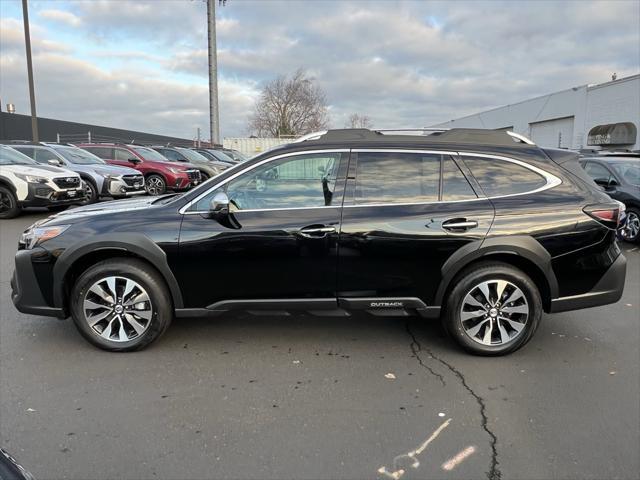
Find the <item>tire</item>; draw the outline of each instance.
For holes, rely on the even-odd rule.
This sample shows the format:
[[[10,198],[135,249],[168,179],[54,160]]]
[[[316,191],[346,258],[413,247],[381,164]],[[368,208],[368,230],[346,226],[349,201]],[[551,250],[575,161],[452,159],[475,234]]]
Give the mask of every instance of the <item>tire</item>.
[[[137,259],[116,258],[100,262],[87,269],[78,279],[73,287],[69,303],[73,320],[81,335],[92,344],[107,351],[120,352],[140,350],[146,347],[162,335],[170,325],[173,317],[173,309],[170,293],[159,272],[145,262]],[[136,285],[127,291],[132,281]],[[95,322],[92,327],[89,321],[93,318]],[[126,304],[135,300],[140,300],[134,304]],[[113,286],[117,297],[113,297]]]
[[[145,180],[145,187],[149,195],[155,196],[164,194],[166,191],[166,182],[164,178],[160,175],[156,174],[152,174],[147,176]]]
[[[20,214],[21,209],[18,205],[17,199],[15,195],[11,189],[0,184],[0,219],[7,219],[14,218]]]
[[[464,349],[473,354],[487,356],[504,355],[515,351],[525,345],[532,337],[539,325],[543,311],[540,293],[534,282],[522,271],[507,264],[499,262],[483,262],[465,269],[453,282],[455,286],[450,292],[446,304],[445,314],[443,318],[444,326],[451,337]],[[499,289],[502,289],[502,302],[498,302],[497,295]],[[483,290],[489,293],[488,303]]]
[[[201,178],[200,182],[202,183],[209,179],[211,177],[206,173],[201,171],[200,174]]]
[[[86,196],[84,201],[80,205],[87,205],[95,203],[98,199],[98,193],[96,185],[92,181],[87,179],[83,181],[85,185],[85,192]]]
[[[640,242],[640,209],[634,207],[630,207],[626,209],[626,220],[625,225],[622,230],[622,237],[626,242],[636,243]]]

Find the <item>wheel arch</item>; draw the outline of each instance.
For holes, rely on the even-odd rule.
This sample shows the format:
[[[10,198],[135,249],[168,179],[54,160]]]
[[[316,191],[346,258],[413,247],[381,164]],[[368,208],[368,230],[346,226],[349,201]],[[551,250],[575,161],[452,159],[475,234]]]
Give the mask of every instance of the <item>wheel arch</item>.
[[[0,185],[7,187],[11,191],[15,194],[17,194],[17,190],[16,187],[12,181],[8,178],[0,175]]]
[[[531,278],[540,291],[545,312],[549,311],[552,299],[558,297],[558,284],[551,265],[551,255],[531,236],[511,236],[509,237],[495,237],[469,244],[452,255],[443,266],[441,272],[442,280],[436,294],[435,304],[444,306],[448,294],[455,284],[456,277],[465,269],[477,263],[488,261],[499,261],[513,266],[521,270]]]
[[[158,271],[171,293],[174,308],[183,308],[183,299],[179,285],[168,264],[165,252],[150,239],[142,234],[117,234],[92,237],[90,242],[84,242],[67,250],[59,257],[54,266],[53,273],[53,296],[54,306],[68,310],[67,300],[73,284],[80,274],[92,265],[106,259],[128,257],[136,258],[146,262]]]

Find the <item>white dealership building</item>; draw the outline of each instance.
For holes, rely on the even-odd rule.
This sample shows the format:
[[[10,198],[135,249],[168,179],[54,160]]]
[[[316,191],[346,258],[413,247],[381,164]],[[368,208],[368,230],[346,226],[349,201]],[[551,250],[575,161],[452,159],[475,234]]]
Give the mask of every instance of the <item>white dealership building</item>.
[[[637,132],[640,127],[640,74],[628,77],[617,79],[601,84],[580,86],[500,107],[438,124],[432,127],[454,127],[500,129],[511,130],[529,137],[539,146],[573,149],[625,149],[636,150],[640,149],[640,140]]]

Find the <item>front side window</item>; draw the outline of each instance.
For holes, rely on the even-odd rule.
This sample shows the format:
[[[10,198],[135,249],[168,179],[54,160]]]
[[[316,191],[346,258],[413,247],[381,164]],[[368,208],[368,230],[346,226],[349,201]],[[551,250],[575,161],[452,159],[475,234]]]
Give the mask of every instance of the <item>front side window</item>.
[[[640,161],[633,162],[620,162],[612,163],[613,168],[617,174],[625,179],[629,183],[633,185],[640,186]]]
[[[441,154],[404,153],[400,152],[358,152],[357,157],[355,200],[356,204],[418,203],[439,201],[439,187]]]
[[[611,174],[607,168],[599,164],[591,162],[587,162],[585,166],[585,170],[590,177],[595,180],[596,179],[608,181],[611,176]]]
[[[33,147],[16,147],[16,151],[17,150],[33,159],[37,162],[43,164],[47,164],[49,160],[54,160],[61,161],[57,154],[45,148]]]
[[[464,162],[471,171],[473,175],[480,185],[486,195],[492,197],[517,194],[529,192],[545,186],[547,182],[543,176],[524,166],[511,162],[494,158],[464,156]]]
[[[35,163],[31,158],[24,154],[18,151],[12,149],[8,147],[0,146],[0,165],[34,165]]]
[[[120,148],[116,148],[115,151],[115,160],[121,161],[125,161],[125,162],[132,158],[136,158],[134,157],[136,156],[127,150]]]
[[[220,191],[224,191],[229,198],[233,209],[239,211],[246,210],[265,209],[310,208],[337,205],[341,204],[341,198],[334,198],[337,171],[341,157],[341,153],[327,152],[326,153],[304,154],[284,158],[266,163],[244,173],[199,200],[192,210],[199,211],[206,211],[213,196]]]
[[[106,164],[103,160],[89,152],[75,147],[56,147],[56,149],[60,155],[64,157],[68,161],[75,164],[89,165],[96,164]]]
[[[186,159],[178,152],[174,150],[168,149],[158,149],[159,153],[160,153],[169,160],[172,161],[186,161]]]
[[[167,158],[160,153],[153,149],[146,147],[130,147],[145,160],[152,161],[166,162]]]

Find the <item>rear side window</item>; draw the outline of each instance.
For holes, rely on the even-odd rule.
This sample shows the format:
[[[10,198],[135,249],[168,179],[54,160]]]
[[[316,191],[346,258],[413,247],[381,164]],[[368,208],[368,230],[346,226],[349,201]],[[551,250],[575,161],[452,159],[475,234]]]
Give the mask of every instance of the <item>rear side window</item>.
[[[508,161],[491,158],[464,156],[464,162],[471,171],[473,175],[480,185],[487,196],[491,197],[518,194],[533,191],[546,185],[546,179],[541,175],[524,166]]]
[[[451,157],[447,156],[443,156],[442,177],[442,201],[468,200],[477,198],[477,196],[467,180]]]
[[[358,152],[357,157],[357,170],[355,194],[355,203],[360,204],[420,203],[438,201],[439,195],[440,163],[441,155],[429,154],[392,152]]]
[[[113,149],[109,147],[80,147],[86,150],[102,159],[114,159],[113,153]]]

